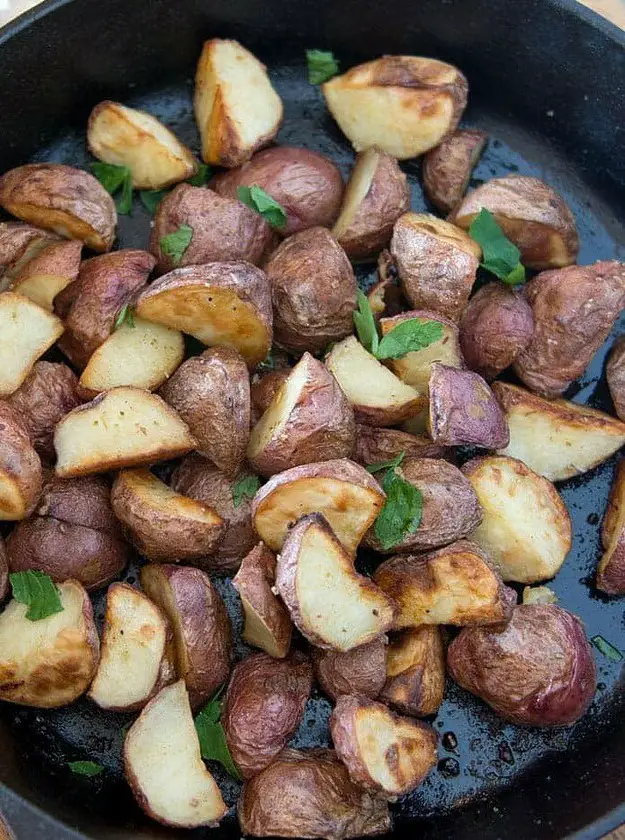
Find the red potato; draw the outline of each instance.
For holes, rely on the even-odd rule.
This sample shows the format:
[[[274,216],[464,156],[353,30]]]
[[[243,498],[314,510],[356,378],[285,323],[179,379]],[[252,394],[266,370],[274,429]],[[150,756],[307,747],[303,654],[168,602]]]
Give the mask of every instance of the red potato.
[[[424,191],[431,202],[443,213],[449,213],[465,195],[472,172],[487,143],[488,135],[483,131],[472,129],[459,129],[445,139],[437,146],[426,154],[423,159],[422,171]]]
[[[41,460],[33,447],[29,436],[16,409],[7,403],[0,400],[0,520],[22,520],[29,516],[35,508],[42,486],[42,471]]]
[[[620,420],[625,420],[625,340],[621,336],[615,343],[611,351],[606,368],[606,376],[616,413]]]
[[[59,236],[24,222],[12,221],[6,222],[0,222],[0,291],[6,291],[12,278],[13,273],[18,270],[34,256],[44,251],[50,243],[59,242]]]
[[[6,548],[5,543],[0,535],[0,600],[4,600],[9,591],[9,572]]]
[[[596,581],[597,588],[610,595],[625,595],[625,461],[621,460],[617,465],[602,525],[601,540],[604,551],[597,568]]]
[[[382,316],[391,317],[399,314],[409,307],[400,288],[395,265],[389,252],[385,250],[380,253],[378,261],[378,275],[380,279],[369,291],[367,295],[368,301],[375,319],[379,320]]]
[[[404,452],[406,458],[423,458],[432,459],[451,458],[452,450],[434,443],[428,438],[422,435],[418,436],[396,429],[383,429],[361,424],[356,424],[356,441],[352,458],[357,462],[365,467],[391,460]]]
[[[345,652],[314,649],[312,654],[316,678],[324,692],[335,702],[340,696],[352,694],[373,699],[377,698],[385,684],[387,647],[385,636]]]
[[[0,281],[0,287],[5,279],[9,289],[28,298],[49,312],[53,311],[53,303],[56,296],[78,277],[82,247],[82,243],[78,241],[51,241],[40,238],[28,245],[25,253]]]
[[[271,370],[258,376],[257,374],[253,377],[250,390],[252,414],[252,425],[258,422],[271,403],[273,399],[288,378],[291,372],[291,367],[277,370]]]
[[[419,717],[435,714],[443,701],[445,686],[445,653],[440,628],[434,625],[424,625],[398,633],[390,642],[387,653],[386,680],[379,697],[379,701],[393,707],[404,714]]]

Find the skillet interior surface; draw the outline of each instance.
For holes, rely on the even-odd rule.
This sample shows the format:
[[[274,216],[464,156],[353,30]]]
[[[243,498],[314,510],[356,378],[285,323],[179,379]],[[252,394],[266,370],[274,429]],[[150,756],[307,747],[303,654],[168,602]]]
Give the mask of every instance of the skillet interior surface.
[[[320,92],[307,83],[302,51],[309,47],[332,48],[345,66],[388,52],[431,55],[457,63],[468,76],[472,93],[463,124],[488,129],[492,142],[474,174],[474,183],[512,172],[541,176],[564,195],[577,219],[582,245],[579,262],[625,257],[625,162],[622,152],[625,129],[625,97],[619,87],[625,81],[625,42],[609,27],[561,3],[481,0],[425,0],[412,9],[396,0],[381,5],[368,0],[324,0],[309,7],[291,0],[260,4],[238,0],[226,4],[127,0],[47,4],[48,12],[0,34],[0,171],[28,160],[88,165],[83,133],[89,109],[102,98],[118,99],[156,114],[196,151],[199,145],[191,108],[193,70],[202,40],[210,36],[237,37],[263,59],[285,104],[285,121],[277,142],[315,148],[337,161],[346,175],[354,155],[327,113]],[[583,829],[625,801],[625,705],[622,664],[597,655],[598,686],[591,710],[575,728],[542,731],[506,725],[478,701],[450,683],[434,724],[441,734],[454,732],[458,748],[446,750],[450,738],[441,738],[439,767],[415,793],[393,806],[397,836],[433,838],[555,838]],[[0,707],[0,779],[13,791],[90,836],[99,838],[166,837],[173,834],[141,817],[121,779],[121,748],[128,715],[101,713],[86,700],[64,709],[49,711]],[[591,584],[599,555],[599,526],[613,473],[614,459],[586,476],[558,485],[574,522],[574,548],[553,585],[562,605],[583,617],[589,637],[599,634],[625,652],[623,602],[598,595]],[[612,407],[602,371],[614,334],[568,397],[611,412]],[[300,746],[327,745],[329,702],[315,692],[293,743]],[[6,790],[0,799],[20,838],[70,836],[60,827],[35,828],[37,816]],[[146,247],[150,219],[136,199],[131,217],[121,217],[116,247]],[[105,765],[104,776],[88,780],[71,775],[66,762],[87,758]],[[427,209],[419,184],[419,163],[404,164],[412,185],[412,208]],[[218,830],[184,833],[191,838],[240,836],[233,815]],[[241,625],[238,601],[226,578],[218,582],[237,628]],[[625,809],[584,830],[583,837],[594,837],[625,818]],[[236,801],[237,786],[215,770],[230,805]],[[374,277],[370,267],[358,268],[363,285]],[[103,612],[103,593],[94,598],[99,619]],[[137,580],[134,566],[126,579]]]

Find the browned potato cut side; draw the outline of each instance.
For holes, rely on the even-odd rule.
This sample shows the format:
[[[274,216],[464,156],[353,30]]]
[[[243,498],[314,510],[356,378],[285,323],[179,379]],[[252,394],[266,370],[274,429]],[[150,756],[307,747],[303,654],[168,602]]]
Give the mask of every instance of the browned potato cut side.
[[[82,243],[78,241],[44,242],[45,247],[38,253],[23,261],[20,266],[13,269],[8,276],[11,277],[9,289],[28,298],[45,310],[52,312],[55,296],[77,278],[79,271]]]
[[[352,459],[366,467],[391,460],[403,453],[408,458],[451,458],[453,450],[433,443],[431,439],[423,435],[416,435],[396,429],[383,429],[357,423],[356,430],[356,441]]]
[[[625,337],[620,337],[615,343],[610,353],[606,367],[606,377],[616,413],[620,420],[625,420]]]
[[[435,714],[443,701],[445,686],[445,653],[440,628],[434,625],[425,625],[404,631],[391,640],[388,648],[386,670],[386,681],[380,693],[380,701],[407,715],[419,717]]]
[[[525,586],[522,593],[522,605],[534,605],[557,604],[559,599],[557,595],[547,586]]]
[[[34,257],[42,253],[51,243],[60,241],[58,236],[23,222],[13,221],[6,222],[0,222],[0,291],[6,291],[15,274]]]
[[[316,677],[323,691],[335,702],[342,695],[352,694],[373,699],[377,698],[384,685],[386,676],[386,637],[383,636],[368,643],[344,652],[314,649],[313,656]]]
[[[603,521],[601,536],[604,552],[597,567],[596,584],[598,589],[612,595],[620,595],[625,594],[625,461],[621,460],[617,466]]]
[[[0,401],[0,520],[22,520],[31,514],[38,500],[42,485],[42,468],[40,459],[32,445],[28,434],[16,409],[7,403]]]
[[[450,213],[465,194],[473,171],[487,143],[488,135],[483,131],[471,129],[459,129],[446,138],[437,146],[426,154],[423,160],[422,172],[424,191],[431,202],[443,213]]]

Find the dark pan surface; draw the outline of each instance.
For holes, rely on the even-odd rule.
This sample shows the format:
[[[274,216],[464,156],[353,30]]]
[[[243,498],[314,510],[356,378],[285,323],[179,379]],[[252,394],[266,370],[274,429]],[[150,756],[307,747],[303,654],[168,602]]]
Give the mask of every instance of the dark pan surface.
[[[612,40],[610,28],[594,29],[556,3],[508,2],[424,2],[409,12],[401,3],[337,2],[328,1],[308,10],[297,2],[255,4],[241,0],[229,4],[117,1],[101,4],[77,1],[55,12],[0,47],[0,171],[29,159],[85,166],[84,121],[90,107],[106,95],[153,112],[195,150],[199,144],[191,110],[192,72],[202,39],[214,35],[238,37],[267,63],[285,104],[285,124],[277,141],[316,149],[331,156],[347,174],[354,154],[327,114],[319,91],[307,84],[302,56],[304,47],[333,47],[345,66],[387,52],[414,52],[454,61],[467,73],[473,91],[464,124],[487,129],[492,136],[488,150],[474,174],[476,182],[515,171],[544,178],[564,195],[577,218],[582,244],[580,263],[612,258],[625,260],[625,165],[622,154],[623,97],[617,88],[625,79],[625,47]],[[454,732],[459,745],[453,751],[442,737],[439,767],[416,793],[394,806],[397,836],[432,838],[556,838],[581,830],[625,801],[625,704],[622,665],[597,654],[598,682],[590,713],[574,728],[546,731],[507,726],[477,700],[451,684],[434,724],[442,734]],[[86,699],[71,707],[48,712],[4,706],[0,710],[0,779],[16,792],[92,837],[105,838],[174,836],[142,817],[121,780],[121,744],[129,715],[100,713]],[[598,531],[615,463],[610,461],[588,475],[559,485],[574,522],[575,546],[552,586],[562,604],[583,617],[589,637],[599,634],[625,652],[624,602],[597,595],[591,583],[600,553]],[[612,337],[569,397],[612,412],[602,372]],[[293,745],[327,745],[329,702],[315,693]],[[150,219],[136,199],[132,217],[121,217],[117,247],[146,247]],[[0,799],[22,838],[69,836],[33,826],[19,801],[6,792]],[[79,759],[97,760],[107,768],[103,777],[87,780],[71,775],[65,763]],[[426,209],[419,183],[419,164],[410,161],[404,166],[413,186],[412,207]],[[219,830],[184,833],[191,838],[240,836],[233,817]],[[218,582],[237,628],[241,620],[236,596],[226,578]],[[579,836],[596,837],[625,817],[622,810]],[[238,786],[215,770],[229,804],[235,803]],[[571,77],[563,78],[567,53],[572,56]],[[99,617],[103,611],[103,593],[94,597]],[[367,269],[359,269],[363,285],[374,275]],[[20,83],[23,96],[12,95],[8,86]],[[136,567],[126,579],[136,581]]]

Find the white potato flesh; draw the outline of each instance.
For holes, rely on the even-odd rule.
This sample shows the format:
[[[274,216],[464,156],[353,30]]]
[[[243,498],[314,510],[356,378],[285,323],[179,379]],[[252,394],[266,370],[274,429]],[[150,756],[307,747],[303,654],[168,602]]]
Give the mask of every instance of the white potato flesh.
[[[306,386],[309,380],[309,368],[305,365],[299,364],[288,378],[258,422],[253,428],[248,446],[248,459],[251,460],[259,454],[274,439],[279,438],[301,396],[302,389]]]
[[[350,227],[370,189],[378,166],[380,155],[376,149],[368,149],[361,158],[357,161],[345,191],[343,206],[332,232],[336,239],[340,239]]]

